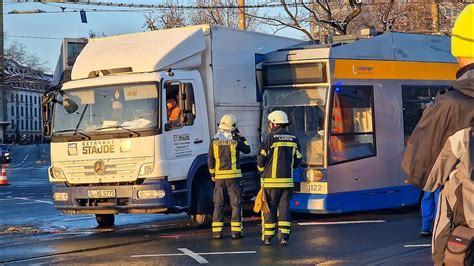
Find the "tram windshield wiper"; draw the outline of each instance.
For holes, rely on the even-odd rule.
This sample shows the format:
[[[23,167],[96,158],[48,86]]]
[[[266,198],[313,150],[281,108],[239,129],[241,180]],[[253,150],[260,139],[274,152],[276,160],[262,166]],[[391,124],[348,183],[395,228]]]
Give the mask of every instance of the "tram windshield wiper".
[[[126,128],[127,127],[119,125],[115,126],[111,126],[94,129],[98,131],[108,129],[122,129],[130,132],[134,134],[138,137],[140,136],[140,133],[136,131]]]

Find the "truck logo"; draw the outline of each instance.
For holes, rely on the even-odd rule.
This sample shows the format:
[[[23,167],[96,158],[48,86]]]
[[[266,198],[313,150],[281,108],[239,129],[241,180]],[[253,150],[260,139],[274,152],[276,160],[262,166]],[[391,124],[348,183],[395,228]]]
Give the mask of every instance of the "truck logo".
[[[106,141],[92,141],[84,142],[82,145],[82,153],[85,154],[98,154],[113,153],[115,152],[115,148],[114,143],[113,141],[108,140]]]
[[[106,172],[106,168],[107,168],[104,162],[105,161],[100,160],[96,162],[95,161],[94,168],[94,172],[99,175],[104,175]]]

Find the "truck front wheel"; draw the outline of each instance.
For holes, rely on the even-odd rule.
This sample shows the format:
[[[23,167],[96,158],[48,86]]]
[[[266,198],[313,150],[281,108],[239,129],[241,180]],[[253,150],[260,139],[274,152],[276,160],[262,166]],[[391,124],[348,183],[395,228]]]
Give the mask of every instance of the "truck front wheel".
[[[212,221],[213,205],[213,185],[211,180],[209,174],[202,173],[194,180],[192,188],[192,204],[190,214],[192,223],[199,227],[209,227]]]
[[[113,226],[115,221],[115,215],[113,214],[95,214],[97,223],[100,227]]]

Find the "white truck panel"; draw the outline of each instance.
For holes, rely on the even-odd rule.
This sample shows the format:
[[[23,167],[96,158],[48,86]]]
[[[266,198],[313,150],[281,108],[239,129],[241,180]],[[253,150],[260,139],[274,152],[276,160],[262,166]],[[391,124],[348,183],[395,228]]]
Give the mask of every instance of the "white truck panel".
[[[131,67],[133,72],[145,72],[161,70],[165,70],[170,67],[183,69],[188,68],[197,68],[201,65],[200,56],[193,57],[206,49],[202,26],[196,26],[184,28],[155,31],[143,33],[128,34],[102,38],[98,38],[90,39],[89,42],[78,57],[71,74],[73,80],[77,79],[88,78],[91,71],[96,71]],[[176,67],[172,66],[176,63]]]
[[[213,93],[214,116],[209,112],[210,125],[214,125],[218,123],[220,117],[226,113],[233,113],[239,119],[239,129],[243,135],[247,138],[251,146],[252,154],[250,155],[255,155],[256,147],[260,140],[260,133],[257,131],[260,126],[260,104],[257,100],[257,90],[255,64],[255,54],[264,54],[282,48],[294,45],[302,41],[283,37],[248,31],[242,31],[225,27],[213,26],[211,28],[212,72],[213,86],[207,88],[208,92],[212,87]],[[215,133],[211,127],[211,136]],[[211,105],[211,101],[207,104]]]

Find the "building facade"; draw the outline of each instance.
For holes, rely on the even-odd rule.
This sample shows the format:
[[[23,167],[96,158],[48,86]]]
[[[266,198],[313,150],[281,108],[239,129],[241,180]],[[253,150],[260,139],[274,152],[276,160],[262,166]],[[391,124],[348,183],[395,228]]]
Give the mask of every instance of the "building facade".
[[[42,130],[41,107],[41,97],[46,90],[51,87],[52,75],[48,75],[30,68],[22,66],[11,60],[6,60],[5,65],[4,102],[5,100],[5,120],[10,123],[5,129],[3,138],[5,143],[20,143],[22,144],[43,142]]]

